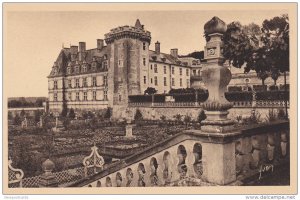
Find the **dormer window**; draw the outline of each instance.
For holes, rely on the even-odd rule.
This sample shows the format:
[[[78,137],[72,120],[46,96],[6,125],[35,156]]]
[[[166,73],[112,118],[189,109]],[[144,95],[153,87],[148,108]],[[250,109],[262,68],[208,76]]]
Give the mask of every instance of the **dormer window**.
[[[68,67],[67,70],[67,74],[71,74],[71,67]]]
[[[75,68],[75,72],[78,73],[80,72],[80,66],[78,64]]]
[[[82,72],[87,72],[87,66],[85,65],[83,65],[82,70]]]
[[[94,62],[92,64],[92,71],[96,71],[97,64],[98,63]]]
[[[146,44],[147,43],[143,42],[143,50],[146,50]]]
[[[58,71],[57,67],[54,67],[53,74],[56,75],[57,75]]]

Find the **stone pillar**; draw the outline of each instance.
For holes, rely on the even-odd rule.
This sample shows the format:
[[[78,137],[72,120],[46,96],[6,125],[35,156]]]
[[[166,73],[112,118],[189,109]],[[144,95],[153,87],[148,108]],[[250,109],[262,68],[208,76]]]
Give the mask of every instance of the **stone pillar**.
[[[40,176],[40,180],[39,187],[58,187],[58,181],[57,181],[55,176],[52,172],[55,167],[54,163],[49,159],[48,159],[42,164],[42,168],[44,172],[45,173]]]
[[[236,175],[235,152],[235,144],[236,143],[233,142],[225,144],[211,143],[203,143],[202,145],[203,155],[202,160],[203,158],[203,178],[207,181],[213,183],[215,183],[221,185],[225,185],[229,183],[234,182],[236,179]]]
[[[223,35],[226,31],[227,27],[223,21],[217,17],[214,17],[204,25],[204,29],[207,41],[204,52],[204,57],[207,61],[207,65],[203,68],[202,75],[203,81],[208,90],[209,94],[207,101],[203,103],[203,108],[207,117],[202,123],[203,124],[201,128],[203,134],[209,135],[209,139],[206,143],[202,143],[203,178],[207,181],[221,185],[228,184],[236,180],[235,143],[228,133],[232,132],[234,123],[233,120],[227,119],[228,111],[232,106],[225,97],[225,91],[231,79],[231,71],[225,66],[223,66],[225,60],[223,56]],[[223,139],[219,140],[221,136]]]
[[[204,28],[206,36],[207,41],[204,52],[204,57],[207,61],[207,65],[203,68],[202,75],[203,81],[208,90],[209,94],[207,101],[203,104],[203,108],[207,117],[203,122],[201,129],[206,132],[219,133],[223,133],[232,130],[234,122],[227,118],[228,112],[227,110],[231,108],[232,104],[227,101],[225,97],[225,92],[228,85],[231,79],[231,73],[229,69],[223,65],[224,61],[223,54],[223,42],[222,38],[227,29],[226,25],[222,20],[217,17],[213,17],[212,19],[205,24]]]

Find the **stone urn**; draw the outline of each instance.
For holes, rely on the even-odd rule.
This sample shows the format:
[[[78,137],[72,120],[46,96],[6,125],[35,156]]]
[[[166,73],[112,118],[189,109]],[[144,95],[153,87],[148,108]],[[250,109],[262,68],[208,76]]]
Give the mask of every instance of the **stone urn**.
[[[228,85],[231,79],[231,73],[229,69],[223,65],[224,61],[223,52],[223,35],[226,31],[227,27],[223,21],[217,17],[213,17],[212,19],[205,24],[204,28],[206,36],[207,42],[205,47],[204,56],[207,62],[202,71],[202,79],[209,92],[209,96],[206,102],[204,102],[203,107],[207,118],[202,123],[203,127],[200,129],[206,132],[222,133],[232,129],[233,121],[227,118],[228,112],[232,105],[225,97],[225,92]]]

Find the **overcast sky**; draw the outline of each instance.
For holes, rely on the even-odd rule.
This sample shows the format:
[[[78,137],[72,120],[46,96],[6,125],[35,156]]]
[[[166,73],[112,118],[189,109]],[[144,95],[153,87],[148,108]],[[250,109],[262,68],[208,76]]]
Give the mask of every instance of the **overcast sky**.
[[[29,96],[47,96],[48,91],[47,80],[47,76],[50,72],[52,66],[61,49],[63,43],[66,48],[71,45],[78,45],[78,42],[85,41],[88,49],[96,47],[96,38],[103,39],[105,33],[109,32],[109,30],[118,26],[129,25],[133,25],[138,17],[143,25],[145,25],[145,29],[151,32],[152,39],[150,49],[154,49],[154,43],[160,40],[162,52],[169,53],[171,48],[178,48],[181,55],[196,51],[203,50],[205,43],[203,36],[203,27],[206,22],[214,16],[217,16],[227,23],[234,21],[239,21],[244,25],[253,22],[261,26],[263,20],[286,13],[284,10],[236,11],[201,11],[146,11],[140,12],[136,11],[128,12],[120,11],[82,12],[41,12],[37,11],[23,12],[9,12],[7,16],[7,29],[3,31],[8,35],[4,41],[5,46],[6,64],[4,72],[4,84],[11,88],[6,91],[8,97]]]

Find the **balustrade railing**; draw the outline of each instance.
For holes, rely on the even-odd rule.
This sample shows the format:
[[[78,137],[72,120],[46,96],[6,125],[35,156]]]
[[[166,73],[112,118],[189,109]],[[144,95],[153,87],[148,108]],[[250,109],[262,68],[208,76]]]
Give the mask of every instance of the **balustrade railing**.
[[[233,106],[237,108],[248,107],[256,107],[277,108],[281,108],[285,107],[285,102],[282,100],[257,100],[255,101],[231,101],[232,104],[233,102]],[[201,107],[203,103],[199,102],[153,102],[155,103],[147,102],[131,102],[130,101],[129,106],[134,107]],[[289,101],[287,101],[287,105],[289,108]]]
[[[235,130],[228,134],[209,134],[196,130],[186,131],[178,134],[158,144],[148,148],[141,152],[110,165],[104,170],[86,180],[80,181],[70,186],[97,187],[140,187],[163,186],[169,186],[192,185],[196,186],[209,185],[224,185],[232,183],[238,180],[241,181],[254,174],[258,175],[262,168],[268,165],[276,166],[288,161],[289,154],[288,150],[289,138],[289,122],[278,122],[266,125],[259,125],[255,127]]]

